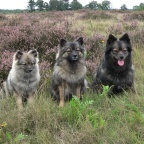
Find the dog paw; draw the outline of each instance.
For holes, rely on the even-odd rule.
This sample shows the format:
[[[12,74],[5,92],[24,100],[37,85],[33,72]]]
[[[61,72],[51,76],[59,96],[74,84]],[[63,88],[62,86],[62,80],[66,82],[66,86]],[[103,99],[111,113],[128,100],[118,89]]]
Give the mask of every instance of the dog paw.
[[[59,106],[60,107],[64,107],[64,103],[60,103]]]

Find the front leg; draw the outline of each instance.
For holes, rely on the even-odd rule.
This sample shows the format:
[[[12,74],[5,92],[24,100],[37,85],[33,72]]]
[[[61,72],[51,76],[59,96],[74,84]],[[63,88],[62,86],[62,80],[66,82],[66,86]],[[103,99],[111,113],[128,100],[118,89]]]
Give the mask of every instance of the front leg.
[[[29,96],[27,100],[28,104],[33,104],[34,102],[34,94],[33,94]]]
[[[60,100],[59,107],[63,107],[64,105],[64,84],[62,83],[63,84],[58,87],[59,91]]]
[[[108,93],[109,98],[110,97],[115,94],[118,94],[124,91],[125,91],[125,87],[123,86],[118,86],[112,85],[109,90]]]
[[[16,95],[16,101],[18,108],[18,109],[22,109],[23,108],[22,97],[18,95]]]
[[[81,86],[78,86],[76,90],[76,95],[80,100],[81,96]]]

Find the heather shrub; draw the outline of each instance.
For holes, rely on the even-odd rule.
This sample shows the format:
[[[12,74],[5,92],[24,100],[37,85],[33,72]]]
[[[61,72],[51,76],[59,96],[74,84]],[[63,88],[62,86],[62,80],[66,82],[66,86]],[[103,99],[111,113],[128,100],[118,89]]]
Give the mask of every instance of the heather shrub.
[[[142,12],[131,12],[133,13],[128,13],[123,15],[123,20],[130,20],[128,21],[133,20],[139,20],[143,21],[144,19],[144,13]]]
[[[59,19],[54,19],[56,20],[46,20],[43,22],[35,23],[35,25],[30,25],[31,22],[23,23],[22,25],[18,26],[4,26],[0,28],[0,33],[1,33],[0,37],[1,41],[1,51],[7,50],[5,51],[15,52],[18,50],[27,51],[34,48],[38,50],[40,57],[40,63],[42,72],[44,72],[44,70],[48,70],[54,65],[55,61],[55,56],[57,49],[57,47],[61,38],[64,38],[70,41],[74,41],[72,40],[79,38],[77,37],[83,36],[88,51],[87,60],[89,60],[88,65],[88,69],[93,70],[93,66],[96,65],[97,61],[100,57],[103,49],[103,45],[102,41],[104,40],[104,36],[100,34],[96,34],[91,37],[87,38],[87,34],[82,34],[83,28],[79,28],[74,30],[70,30],[71,24],[72,26],[72,21],[68,20],[63,21],[63,22],[60,26],[59,21]],[[12,63],[7,63],[6,67],[10,68],[11,64]],[[7,76],[7,71],[10,69],[8,69],[3,71],[6,72],[6,74]],[[26,19],[26,15],[23,15],[25,20]],[[3,73],[0,75],[5,75]],[[1,77],[5,78],[6,77],[4,76]],[[92,62],[93,64],[89,63]],[[39,15],[38,18],[39,20]]]
[[[54,19],[60,18],[59,19],[63,20],[63,18],[69,17],[73,17],[75,13],[74,11],[51,11],[47,13],[41,13],[47,17]]]
[[[92,75],[90,74],[92,74],[99,63],[103,52],[104,52],[105,42],[106,39],[105,36],[98,33],[94,35],[93,34],[90,38],[86,38],[85,44],[86,42],[87,56],[87,60],[88,74]]]
[[[52,20],[47,18],[45,14],[39,13],[41,14],[34,14],[34,16],[31,14],[20,14],[20,16],[15,16],[14,18],[10,18],[8,21],[6,26],[4,26],[0,27],[0,38],[1,42],[0,49],[2,53],[2,55],[0,58],[1,62],[0,71],[0,75],[1,79],[5,79],[11,67],[12,57],[13,53],[19,50],[23,51],[27,51],[34,48],[38,50],[40,58],[40,64],[42,73],[46,70],[48,71],[53,65],[55,62],[55,56],[60,39],[63,38],[70,40],[74,40],[82,35],[81,29],[76,29],[72,31],[71,32],[70,28],[72,24],[72,21],[68,19],[61,19],[64,17],[62,12],[62,16],[58,18],[53,19]],[[54,15],[58,17],[58,13],[54,11]],[[41,20],[45,18],[44,22]],[[41,19],[39,18],[42,17]]]
[[[80,19],[91,19],[95,20],[100,19],[108,19],[113,18],[112,14],[107,11],[106,12],[104,11],[99,11],[101,10],[97,11],[91,10],[86,10],[86,11],[82,13],[80,17],[82,18]]]
[[[70,41],[76,39],[81,36],[84,38],[85,46],[87,50],[87,54],[86,61],[88,70],[88,74],[91,75],[95,70],[101,59],[102,54],[104,50],[106,37],[111,33],[115,35],[121,35],[128,30],[132,30],[138,27],[138,23],[136,20],[129,23],[121,20],[119,24],[113,24],[108,27],[107,31],[104,32],[107,34],[96,33],[89,36],[85,33],[85,27],[82,26],[74,29],[71,28],[77,19],[78,21],[80,16],[83,19],[88,19],[90,18],[95,20],[100,19],[108,19],[113,18],[112,12],[102,11],[79,10],[74,12],[70,11],[60,12],[52,11],[54,12],[40,13],[27,13],[11,15],[7,16],[8,15],[1,15],[6,18],[1,21],[2,25],[0,28],[0,49],[1,53],[0,60],[1,65],[0,66],[0,75],[1,79],[5,79],[11,67],[13,53],[18,50],[27,51],[31,49],[37,49],[39,53],[40,59],[40,64],[41,72],[45,77],[49,77],[49,73],[53,67],[55,61],[55,57],[58,45],[61,38],[64,38]],[[143,41],[141,36],[138,34],[142,35],[140,30],[135,33],[131,33],[133,41]],[[44,72],[47,71],[47,73]]]
[[[123,25],[123,23],[120,23],[116,25],[112,24],[112,25],[108,27],[108,29],[107,33],[117,35],[122,35],[125,31]]]
[[[135,46],[138,45],[140,45],[144,43],[144,30],[142,29],[141,29],[134,31],[130,32],[130,34],[132,41]],[[139,48],[140,48],[140,47],[139,46]]]
[[[131,11],[127,10],[121,10],[117,9],[113,9],[108,12],[116,14],[122,14],[131,13]]]
[[[132,31],[137,29],[138,27],[139,29],[139,22],[136,20],[134,20],[131,22],[124,23],[124,27],[125,29],[130,31],[131,30]]]
[[[11,52],[7,50],[5,50],[5,52],[4,50],[2,54],[1,52],[0,59],[0,81],[2,81],[7,78],[8,73],[11,67],[12,62],[13,52]]]
[[[4,14],[0,14],[0,20],[6,20],[7,18]]]

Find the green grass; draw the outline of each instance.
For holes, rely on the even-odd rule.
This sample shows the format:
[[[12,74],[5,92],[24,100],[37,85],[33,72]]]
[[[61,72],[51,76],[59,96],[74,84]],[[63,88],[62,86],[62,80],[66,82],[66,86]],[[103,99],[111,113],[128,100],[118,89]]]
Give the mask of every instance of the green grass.
[[[107,89],[102,95],[98,95],[88,90],[84,95],[83,101],[81,102],[75,98],[71,102],[67,102],[64,108],[58,108],[58,105],[51,98],[48,90],[49,86],[49,80],[43,80],[43,86],[37,95],[34,105],[27,105],[24,109],[20,110],[17,109],[15,101],[13,97],[8,98],[0,100],[0,144],[97,144],[144,144],[144,72],[143,74],[144,68],[143,60],[144,58],[143,43],[138,43],[140,44],[133,43],[134,52],[133,53],[133,59],[136,71],[135,75],[136,79],[136,86],[138,94],[136,95],[131,92],[126,92],[120,95],[113,98],[107,98],[106,93]],[[113,24],[117,24],[116,20],[93,21],[87,20],[75,20],[75,24],[71,27],[74,29],[80,26],[85,26],[85,33],[88,33],[88,37],[89,36],[96,32],[100,32],[107,36],[109,34],[104,32],[107,31],[109,26]],[[6,123],[8,125],[3,125]]]

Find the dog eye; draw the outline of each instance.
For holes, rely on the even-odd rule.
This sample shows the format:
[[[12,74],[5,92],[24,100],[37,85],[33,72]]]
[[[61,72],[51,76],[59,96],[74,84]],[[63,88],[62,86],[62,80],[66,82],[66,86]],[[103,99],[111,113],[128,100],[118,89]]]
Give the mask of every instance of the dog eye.
[[[66,50],[68,51],[64,51],[70,53],[72,51],[70,50]]]
[[[71,52],[71,49],[69,48],[67,48],[65,52]]]
[[[31,63],[31,65],[35,65],[35,63]]]
[[[115,49],[114,48],[113,53],[118,53],[118,51],[119,50]]]
[[[76,51],[80,51],[79,47],[78,49],[77,47]]]
[[[123,49],[123,52],[127,52],[127,49]]]

